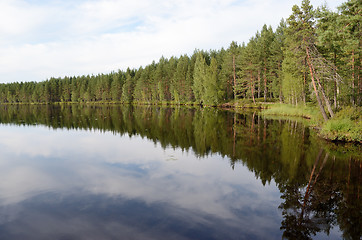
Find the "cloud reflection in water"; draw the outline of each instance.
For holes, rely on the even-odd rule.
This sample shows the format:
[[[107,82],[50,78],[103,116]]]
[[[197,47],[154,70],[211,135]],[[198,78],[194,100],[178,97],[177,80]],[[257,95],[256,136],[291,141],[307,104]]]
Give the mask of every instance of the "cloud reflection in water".
[[[50,130],[44,127],[22,127],[7,125],[0,125],[0,211],[1,217],[0,238],[20,239],[25,236],[30,239],[67,237],[81,239],[105,239],[123,236],[138,239],[220,239],[264,238],[280,238],[279,226],[282,218],[277,211],[280,193],[273,182],[264,187],[247,168],[238,164],[233,171],[227,159],[216,154],[203,158],[197,158],[193,153],[171,148],[165,149],[149,140],[135,137],[122,136],[94,131],[84,131]]]

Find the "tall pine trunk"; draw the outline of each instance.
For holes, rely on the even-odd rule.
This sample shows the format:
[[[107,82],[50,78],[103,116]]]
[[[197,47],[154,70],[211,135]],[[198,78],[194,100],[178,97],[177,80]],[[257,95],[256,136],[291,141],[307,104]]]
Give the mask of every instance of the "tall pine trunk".
[[[316,77],[317,81],[320,91],[321,92],[325,103],[329,112],[331,117],[333,118],[334,116],[333,109],[332,111],[331,105],[328,98],[325,93],[324,88],[321,83],[319,78],[317,74],[316,73],[315,79]],[[313,65],[311,64],[312,70],[315,74],[315,70]]]
[[[355,62],[354,49],[352,52],[352,81],[351,85],[352,89],[351,101],[353,106],[355,105]]]
[[[254,79],[251,73],[251,92],[254,105],[255,103],[255,99],[254,95],[255,89]]]
[[[357,101],[357,105],[359,106],[361,105],[362,95],[362,83],[360,77],[360,71],[361,69],[359,64],[357,72],[358,89]]]
[[[319,78],[316,75],[316,77],[318,84],[319,87],[323,97],[326,105],[331,117],[333,118],[334,116],[333,109],[332,111],[331,105],[328,98],[325,93],[324,89],[320,82]]]
[[[306,65],[306,61],[304,58],[303,62],[304,60],[304,66],[305,68],[303,70],[303,85],[302,96],[304,105],[306,105],[306,91],[305,91],[307,83],[306,85],[306,75],[307,75],[305,70],[307,63]]]
[[[261,96],[261,72],[259,68],[258,70],[258,98],[262,97]]]
[[[267,93],[267,70],[266,63],[266,59],[264,59],[264,100],[266,103]]]
[[[325,111],[321,100],[319,96],[318,92],[314,78],[313,67],[311,61],[308,46],[306,49],[307,59],[307,63],[309,67],[311,77],[314,90],[319,107],[323,117],[325,121],[328,121],[328,117]]]
[[[234,100],[236,100],[236,70],[235,59],[235,55],[233,55],[233,78],[234,84],[233,82],[234,88]]]
[[[337,99],[339,91],[338,89],[338,85],[337,78],[335,78],[334,85],[334,108],[336,109],[338,106],[338,101]],[[334,54],[334,69],[333,69],[336,76],[337,72],[336,65],[337,59],[337,55],[335,51]]]

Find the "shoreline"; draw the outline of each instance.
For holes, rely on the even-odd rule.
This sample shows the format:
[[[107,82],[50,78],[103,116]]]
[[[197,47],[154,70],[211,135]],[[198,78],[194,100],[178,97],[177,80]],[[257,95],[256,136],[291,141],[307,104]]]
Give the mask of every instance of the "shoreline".
[[[276,116],[274,117],[298,118],[303,119],[304,124],[316,131],[319,137],[329,142],[336,143],[354,143],[362,145],[362,124],[360,120],[362,116],[360,109],[362,107],[350,108],[345,113],[341,110],[343,113],[338,116],[339,111],[334,118],[324,122],[315,106],[311,105],[301,106],[292,106],[287,104],[276,102],[258,102],[254,103],[248,100],[232,102],[222,104],[215,106],[204,105],[192,102],[185,103],[167,102],[127,102],[115,101],[103,102],[99,101],[89,102],[71,102],[25,103],[1,103],[0,105],[6,106],[7,105],[70,105],[74,104],[85,105],[132,105],[176,107],[176,106],[189,107],[214,108],[230,111],[234,110],[237,112],[242,109],[259,110],[262,115],[266,117]],[[351,120],[351,117],[354,113],[356,119]]]

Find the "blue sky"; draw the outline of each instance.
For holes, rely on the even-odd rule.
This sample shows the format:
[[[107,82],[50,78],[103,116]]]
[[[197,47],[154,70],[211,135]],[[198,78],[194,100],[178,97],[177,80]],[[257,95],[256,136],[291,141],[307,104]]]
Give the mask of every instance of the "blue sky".
[[[214,49],[227,48],[231,41],[246,42],[266,23],[274,28],[279,24],[281,18],[287,18],[291,13],[291,9],[294,4],[300,5],[301,0],[179,0],[162,1],[158,0],[56,0],[52,1],[42,0],[1,0],[0,5],[0,83],[19,81],[40,81],[53,77],[60,77],[76,75],[106,73],[120,69],[124,70],[128,67],[137,68],[158,60],[162,56],[168,57],[184,54],[191,54],[196,49]],[[344,1],[340,0],[328,0],[327,5],[333,10]],[[324,0],[312,0],[311,2],[315,8],[324,3]]]

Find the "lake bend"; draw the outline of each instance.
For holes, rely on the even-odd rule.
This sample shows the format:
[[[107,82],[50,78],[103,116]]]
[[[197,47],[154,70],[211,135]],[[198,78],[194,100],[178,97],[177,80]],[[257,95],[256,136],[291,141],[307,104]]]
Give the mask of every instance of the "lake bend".
[[[362,209],[361,192],[362,174],[361,147],[357,145],[351,150],[340,151],[335,149],[335,145],[319,139],[314,132],[298,121],[266,118],[255,112],[238,113],[211,108],[162,107],[109,105],[0,105],[0,239],[244,239],[361,239]]]

